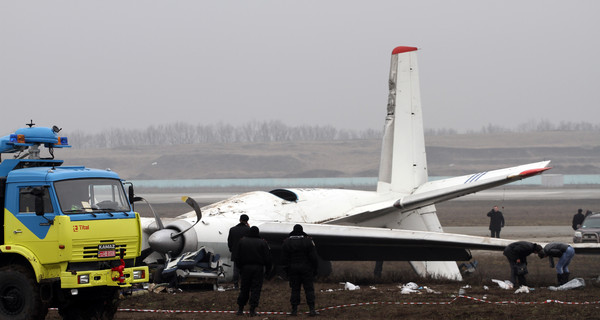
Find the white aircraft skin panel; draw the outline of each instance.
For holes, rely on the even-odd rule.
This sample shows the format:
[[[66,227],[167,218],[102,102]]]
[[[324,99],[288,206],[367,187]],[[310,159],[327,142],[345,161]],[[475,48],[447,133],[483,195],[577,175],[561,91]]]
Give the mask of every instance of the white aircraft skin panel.
[[[356,190],[314,189],[286,189],[298,195],[298,200],[294,202],[287,201],[266,192],[257,191],[241,194],[202,208],[203,216],[207,217],[218,216],[224,218],[238,219],[240,214],[247,214],[255,220],[276,221],[291,221],[307,223],[320,223],[362,213],[371,209],[376,210],[384,208],[392,208],[394,203],[401,195],[397,193],[382,194],[377,192]],[[196,214],[192,211],[176,218],[194,218]]]
[[[432,205],[427,207],[402,213],[400,217],[396,223],[398,225],[394,228],[400,229],[411,230],[415,230],[437,232],[443,232],[441,225],[437,216],[435,206]]]
[[[409,261],[413,269],[419,276],[424,277],[429,277],[443,279],[447,279],[459,281],[462,281],[463,279],[459,269],[456,263],[451,261]]]
[[[427,181],[427,177],[422,119],[416,51],[393,55],[398,59],[397,64],[395,95],[395,110],[393,159],[391,185],[393,191],[408,193],[421,184]]]
[[[319,223],[325,223],[333,220],[347,217],[363,213],[371,206],[379,207],[384,202],[386,207],[391,207],[394,198],[397,198],[397,194],[380,194],[375,192],[363,191],[339,190],[318,189],[308,190],[301,190],[289,189],[298,193],[299,199],[297,204],[305,214],[308,220],[304,222]]]

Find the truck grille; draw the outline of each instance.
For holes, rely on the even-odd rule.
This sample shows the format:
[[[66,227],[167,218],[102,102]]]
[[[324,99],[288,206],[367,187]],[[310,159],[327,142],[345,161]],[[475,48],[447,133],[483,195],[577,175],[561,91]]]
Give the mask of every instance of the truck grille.
[[[584,233],[582,236],[582,242],[594,243],[598,243],[598,235],[595,233]]]
[[[84,261],[112,259],[118,259],[122,250],[125,258],[129,256],[135,255],[136,243],[134,240],[129,241],[125,240],[112,240],[80,241],[74,240],[73,242],[72,255],[73,261]],[[114,256],[106,256],[107,249],[105,248],[107,244],[111,251],[114,244]],[[99,252],[102,252],[103,257],[99,257]]]

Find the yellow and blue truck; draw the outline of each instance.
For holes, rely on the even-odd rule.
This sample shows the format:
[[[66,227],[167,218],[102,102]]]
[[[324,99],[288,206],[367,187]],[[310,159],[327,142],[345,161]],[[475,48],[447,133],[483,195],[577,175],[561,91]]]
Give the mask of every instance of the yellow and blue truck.
[[[0,163],[0,204],[3,208],[0,235],[0,319],[44,319],[50,307],[58,308],[60,315],[67,319],[112,319],[117,309],[120,292],[134,285],[148,282],[148,268],[140,262],[142,235],[139,215],[133,211],[133,186],[125,183],[115,172],[88,168],[81,166],[62,166],[63,160],[54,159],[54,149],[70,147],[67,137],[59,137],[59,127],[36,127],[32,123],[0,139],[0,154],[15,154]],[[41,157],[41,151],[47,149],[49,157]]]

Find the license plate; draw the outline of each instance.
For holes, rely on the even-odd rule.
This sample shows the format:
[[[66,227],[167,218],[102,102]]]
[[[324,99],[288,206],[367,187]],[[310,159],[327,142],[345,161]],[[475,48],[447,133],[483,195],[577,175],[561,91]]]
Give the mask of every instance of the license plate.
[[[98,258],[105,258],[114,257],[116,256],[115,245],[116,244],[102,244],[98,245]]]

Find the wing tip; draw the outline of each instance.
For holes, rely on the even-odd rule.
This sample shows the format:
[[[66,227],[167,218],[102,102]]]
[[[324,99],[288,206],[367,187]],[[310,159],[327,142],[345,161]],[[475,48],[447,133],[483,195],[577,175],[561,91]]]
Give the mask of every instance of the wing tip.
[[[531,176],[540,174],[545,171],[552,169],[552,167],[544,167],[542,168],[538,168],[526,170],[518,174],[518,176],[525,178],[525,177],[529,177]]]

